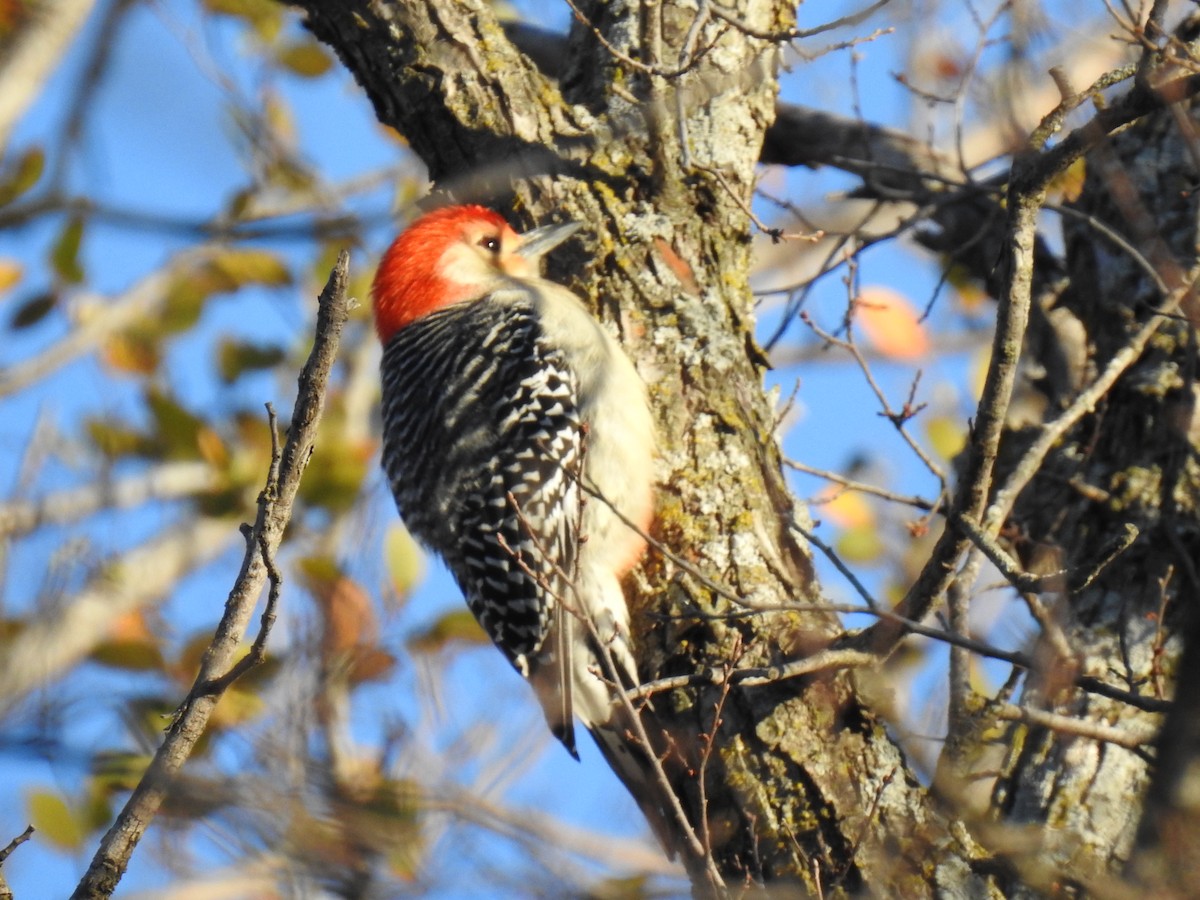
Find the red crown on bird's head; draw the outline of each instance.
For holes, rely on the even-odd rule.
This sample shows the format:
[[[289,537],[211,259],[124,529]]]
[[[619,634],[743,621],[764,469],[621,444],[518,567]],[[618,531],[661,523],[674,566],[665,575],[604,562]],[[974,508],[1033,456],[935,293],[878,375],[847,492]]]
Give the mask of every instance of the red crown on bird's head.
[[[413,321],[441,307],[470,298],[478,289],[478,285],[458,282],[451,277],[443,264],[443,257],[447,250],[467,237],[470,229],[482,226],[515,237],[515,233],[499,213],[479,205],[459,205],[437,209],[418,218],[393,242],[384,255],[375,276],[372,290],[377,334],[384,345],[399,330]]]

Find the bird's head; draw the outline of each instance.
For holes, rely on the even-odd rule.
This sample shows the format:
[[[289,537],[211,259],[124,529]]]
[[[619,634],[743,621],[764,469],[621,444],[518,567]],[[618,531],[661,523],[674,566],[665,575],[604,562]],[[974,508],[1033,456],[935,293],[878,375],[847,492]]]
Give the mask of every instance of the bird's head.
[[[539,276],[541,257],[580,228],[578,223],[545,226],[518,235],[500,214],[481,206],[465,205],[441,208],[418,218],[393,242],[381,260],[372,289],[377,333],[384,344],[399,330],[418,318],[450,304],[479,299],[509,281]]]

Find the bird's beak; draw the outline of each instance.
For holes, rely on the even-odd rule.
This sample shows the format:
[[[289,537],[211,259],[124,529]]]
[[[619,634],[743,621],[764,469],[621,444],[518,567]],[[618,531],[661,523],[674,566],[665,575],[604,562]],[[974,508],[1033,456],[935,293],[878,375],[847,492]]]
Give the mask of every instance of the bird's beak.
[[[554,224],[539,227],[521,235],[521,240],[516,252],[521,256],[530,260],[536,260],[577,232],[582,226],[582,222],[570,222],[562,224]]]

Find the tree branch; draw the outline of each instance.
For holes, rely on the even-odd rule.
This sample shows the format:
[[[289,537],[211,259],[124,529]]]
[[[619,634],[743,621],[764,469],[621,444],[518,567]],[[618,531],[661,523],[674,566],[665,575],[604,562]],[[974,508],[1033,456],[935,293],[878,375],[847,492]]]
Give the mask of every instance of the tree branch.
[[[141,474],[114,481],[105,480],[58,492],[34,499],[0,504],[0,537],[11,537],[27,533],[46,525],[62,524],[80,520],[104,509],[134,507],[153,500],[175,500],[196,495],[212,488],[218,483],[219,476],[212,466],[203,462],[174,462],[156,466]]]
[[[76,596],[34,620],[4,644],[0,659],[0,719],[14,708],[26,694],[54,680],[60,672],[74,665],[108,637],[110,623],[119,617],[163,598],[189,572],[216,558],[231,542],[231,525],[228,520],[204,518],[177,527],[129,551],[99,571]]]
[[[0,56],[0,156],[4,156],[12,130],[17,121],[39,94],[43,84],[64,54],[67,46],[76,35],[94,4],[94,0],[47,0],[24,7],[30,19],[17,29],[15,34],[7,35],[5,53]]]

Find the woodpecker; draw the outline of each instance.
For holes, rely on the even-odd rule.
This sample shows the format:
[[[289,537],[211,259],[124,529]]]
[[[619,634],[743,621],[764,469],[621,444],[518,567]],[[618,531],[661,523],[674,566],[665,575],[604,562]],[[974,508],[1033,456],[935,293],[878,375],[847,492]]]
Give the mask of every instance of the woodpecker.
[[[570,290],[540,277],[541,257],[578,230],[578,223],[545,226],[519,235],[498,212],[474,205],[443,208],[420,217],[389,246],[378,268],[372,290],[377,333],[382,345],[383,464],[401,517],[416,538],[443,558],[484,631],[534,689],[552,732],[577,760],[573,714],[587,727],[620,775],[626,725],[613,686],[631,687],[639,683],[631,649],[629,615],[619,581],[645,551],[643,533],[651,520],[654,432],[644,385],[626,354]]]

